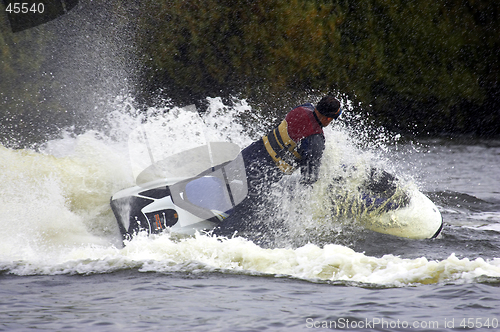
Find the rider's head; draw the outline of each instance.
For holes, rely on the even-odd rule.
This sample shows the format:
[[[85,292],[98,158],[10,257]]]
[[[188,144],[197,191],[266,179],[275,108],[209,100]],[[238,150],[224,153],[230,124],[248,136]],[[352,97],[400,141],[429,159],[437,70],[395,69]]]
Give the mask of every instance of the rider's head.
[[[342,110],[340,106],[340,102],[334,97],[329,95],[327,95],[320,100],[316,107],[317,111],[324,116],[333,119],[337,119],[340,115],[342,112]]]

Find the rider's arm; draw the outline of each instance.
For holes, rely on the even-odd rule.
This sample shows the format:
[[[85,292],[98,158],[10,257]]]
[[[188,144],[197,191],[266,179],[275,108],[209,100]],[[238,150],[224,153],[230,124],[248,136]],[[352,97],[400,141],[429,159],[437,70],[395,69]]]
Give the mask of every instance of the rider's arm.
[[[301,178],[300,181],[303,184],[312,184],[318,180],[320,166],[321,164],[321,160],[325,146],[325,137],[321,134],[315,134],[305,138],[301,140],[300,147],[300,154],[302,155],[302,159],[300,163]]]

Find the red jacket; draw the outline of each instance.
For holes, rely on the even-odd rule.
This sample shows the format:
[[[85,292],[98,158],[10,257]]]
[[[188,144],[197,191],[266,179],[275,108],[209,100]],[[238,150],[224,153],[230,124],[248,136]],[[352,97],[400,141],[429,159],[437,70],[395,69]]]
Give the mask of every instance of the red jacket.
[[[262,138],[266,150],[273,160],[278,168],[285,174],[291,174],[300,166],[303,183],[311,183],[317,181],[321,159],[325,145],[325,140],[321,123],[314,113],[314,106],[311,104],[305,104],[295,108],[287,114],[285,118],[278,127],[274,129]]]
[[[323,135],[323,131],[322,127],[317,119],[314,115],[314,106],[311,104],[305,104],[295,108],[286,115],[285,120],[288,125],[288,134],[292,140],[296,142],[297,144],[304,138],[315,134],[319,134]]]

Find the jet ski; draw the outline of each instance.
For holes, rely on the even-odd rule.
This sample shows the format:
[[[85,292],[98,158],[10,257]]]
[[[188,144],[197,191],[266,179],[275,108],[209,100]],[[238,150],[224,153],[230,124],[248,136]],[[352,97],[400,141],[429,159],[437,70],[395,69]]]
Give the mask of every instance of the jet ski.
[[[170,144],[172,132],[165,129],[165,122],[175,126],[174,119],[142,126],[133,132],[129,138],[129,150],[137,185],[118,192],[112,196],[110,204],[119,226],[120,232],[124,240],[130,239],[141,230],[151,234],[156,234],[167,230],[171,233],[182,235],[193,235],[197,232],[210,231],[230,217],[234,210],[248,195],[248,187],[244,162],[238,145],[227,142],[212,142],[201,144],[191,139],[175,147],[193,144],[194,147],[168,155],[163,152],[172,150],[174,146]],[[354,190],[345,190],[349,175],[335,180],[327,187],[328,194],[331,198],[333,218],[353,217],[369,230],[402,237],[417,239],[433,238],[439,234],[442,228],[442,217],[436,206],[424,195],[418,191],[401,190],[397,180],[393,175],[373,168],[365,181]],[[188,113],[190,129],[200,119],[195,109],[175,116],[176,120],[188,121],[181,117]],[[198,130],[203,131],[203,122]]]
[[[141,230],[155,235],[166,230],[172,233],[184,235],[193,235],[197,232],[208,231],[214,228],[230,216],[234,208],[246,197],[248,190],[244,163],[237,145],[225,142],[213,142],[208,145],[198,147],[174,155],[152,165],[139,174],[136,186],[122,190],[113,195],[111,199],[111,207],[117,220],[123,239],[130,239]],[[441,214],[438,209],[427,197],[417,190],[413,191],[400,189],[394,176],[384,171],[377,174],[376,169],[372,169],[370,176],[357,190],[356,194],[342,192],[339,188],[346,188],[345,179],[336,179],[328,189],[332,193],[333,215],[337,218],[353,217],[369,230],[401,237],[417,239],[435,238],[440,232],[443,225]],[[215,160],[216,165],[211,167]]]

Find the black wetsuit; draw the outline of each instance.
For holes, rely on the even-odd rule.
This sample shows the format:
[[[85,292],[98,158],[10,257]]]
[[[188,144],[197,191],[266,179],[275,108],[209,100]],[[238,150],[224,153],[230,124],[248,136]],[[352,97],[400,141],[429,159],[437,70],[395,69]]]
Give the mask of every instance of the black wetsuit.
[[[213,232],[218,235],[232,236],[236,232],[245,234],[249,232],[256,233],[266,232],[269,228],[269,220],[272,219],[273,201],[269,197],[270,187],[279,181],[286,174],[290,174],[299,168],[301,173],[300,183],[308,185],[317,182],[320,164],[325,145],[325,140],[321,123],[314,113],[314,107],[311,103],[295,107],[286,117],[281,124],[266,135],[246,148],[241,152],[245,165],[248,188],[248,195],[240,204],[235,207],[228,218],[222,222]]]

